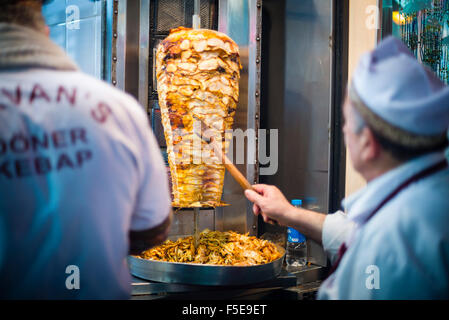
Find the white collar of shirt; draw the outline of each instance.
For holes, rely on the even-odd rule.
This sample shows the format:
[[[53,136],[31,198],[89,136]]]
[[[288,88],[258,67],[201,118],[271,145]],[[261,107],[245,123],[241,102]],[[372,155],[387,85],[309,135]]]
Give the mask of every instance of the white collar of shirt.
[[[343,200],[342,205],[344,209],[348,214],[348,218],[358,224],[359,226],[363,224],[368,215],[396,188],[407,179],[424,169],[442,160],[445,156],[443,152],[437,152],[414,159],[384,174],[369,182],[366,187],[345,199]]]

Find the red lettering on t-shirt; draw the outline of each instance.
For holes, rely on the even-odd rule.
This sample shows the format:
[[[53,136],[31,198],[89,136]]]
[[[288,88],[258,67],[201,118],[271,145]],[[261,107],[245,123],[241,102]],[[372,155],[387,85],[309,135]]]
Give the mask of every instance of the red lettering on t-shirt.
[[[31,149],[34,151],[36,151],[40,149],[44,149],[44,150],[49,148],[49,141],[48,137],[46,133],[45,133],[40,136],[39,138],[37,135],[31,135],[30,139]]]
[[[3,88],[2,89],[1,91],[4,96],[7,97],[10,102],[16,106],[19,106],[21,101],[21,91],[20,86],[17,86],[14,93],[7,90]]]
[[[66,131],[64,130],[57,130],[52,133],[52,138],[53,144],[56,149],[60,148],[64,148],[67,147],[66,135]]]
[[[5,152],[6,154],[7,148],[7,143],[1,139],[0,140],[0,155],[4,154]]]
[[[69,156],[63,153],[64,154],[61,154],[58,160],[56,168],[57,168],[57,171],[59,171],[65,167],[68,167],[72,169],[74,168],[74,165],[72,161]]]
[[[26,136],[25,136],[21,134],[15,134],[10,141],[10,150],[16,153],[24,153],[28,151],[29,147],[29,142]]]
[[[89,150],[81,150],[77,152],[76,153],[76,158],[78,167],[81,168],[84,162],[85,162],[91,159],[92,157],[92,152]]]
[[[32,167],[31,163],[29,159],[20,159],[15,161],[16,176],[19,177],[27,177],[32,175],[33,173]]]
[[[86,131],[84,128],[75,128],[70,130],[70,134],[71,142],[72,145],[76,145],[77,143],[77,141],[87,144]]]
[[[0,164],[0,178],[2,175],[9,179],[13,178],[13,175],[9,169],[9,166],[10,162],[8,161],[6,161]]]
[[[49,158],[42,157],[38,157],[34,159],[35,169],[37,174],[40,175],[46,174],[52,171],[50,160]]]
[[[112,110],[110,108],[106,103],[101,102],[99,103],[98,103],[97,107],[91,111],[91,114],[94,120],[100,123],[104,123],[108,118],[109,115],[112,114]]]
[[[42,87],[38,84],[36,84],[33,88],[32,92],[31,93],[29,103],[31,104],[37,99],[43,99],[49,102],[51,101],[48,95]]]
[[[71,94],[68,91],[65,87],[61,86],[59,86],[58,89],[56,101],[57,103],[61,103],[62,99],[62,96],[64,96],[71,105],[74,106],[76,102],[76,98],[77,90],[76,88],[73,88]]]

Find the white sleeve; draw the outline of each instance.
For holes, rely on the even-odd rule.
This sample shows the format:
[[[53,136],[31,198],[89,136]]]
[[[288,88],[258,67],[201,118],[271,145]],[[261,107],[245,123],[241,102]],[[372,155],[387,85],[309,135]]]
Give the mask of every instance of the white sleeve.
[[[337,256],[338,251],[343,242],[346,241],[349,235],[353,229],[355,225],[352,221],[348,219],[346,214],[342,211],[338,211],[333,214],[328,214],[324,221],[322,235],[322,241],[323,247],[328,256],[332,263],[334,262]]]
[[[135,210],[131,218],[131,223],[130,228],[134,231],[141,231],[155,227],[160,224],[168,217],[171,206],[171,199],[169,191],[168,177],[165,165],[158,145],[151,128],[148,123],[144,123],[142,130],[142,149],[140,161],[142,164],[140,183]]]

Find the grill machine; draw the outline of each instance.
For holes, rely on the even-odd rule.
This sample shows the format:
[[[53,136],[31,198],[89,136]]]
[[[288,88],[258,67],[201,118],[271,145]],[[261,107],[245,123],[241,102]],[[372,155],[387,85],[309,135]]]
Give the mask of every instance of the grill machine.
[[[339,110],[342,91],[341,83],[345,83],[344,42],[345,26],[335,21],[345,21],[343,15],[347,13],[347,1],[319,0],[294,1],[260,0],[200,0],[201,27],[225,32],[239,45],[242,66],[240,85],[240,98],[235,117],[234,128],[255,130],[254,139],[245,139],[245,163],[236,165],[251,183],[264,182],[276,184],[290,197],[307,197],[319,212],[334,211],[342,196],[344,153],[341,143]],[[109,11],[111,32],[110,69],[110,81],[118,87],[132,94],[145,106],[162,153],[166,157],[166,148],[156,90],[154,55],[157,44],[168,35],[170,29],[180,26],[192,27],[194,0],[142,0],[138,1],[114,0]],[[241,297],[271,297],[275,291],[280,298],[279,290],[296,293],[313,292],[325,274],[327,262],[322,248],[309,240],[309,266],[296,275],[288,274],[283,270],[277,278],[250,285],[218,286],[157,282],[133,278],[133,293],[136,298],[182,297],[187,293],[187,298],[198,297],[236,298]],[[243,196],[241,188],[227,173],[224,182],[223,201],[232,205],[219,208],[205,208],[200,210],[184,209],[176,213],[170,236],[174,238],[192,235],[195,229],[231,230],[261,237],[262,233],[285,234],[285,229],[265,225],[252,214],[252,206]],[[259,142],[258,128],[279,129],[279,170],[274,176],[259,177]],[[295,146],[299,146],[294,157],[284,145]]]

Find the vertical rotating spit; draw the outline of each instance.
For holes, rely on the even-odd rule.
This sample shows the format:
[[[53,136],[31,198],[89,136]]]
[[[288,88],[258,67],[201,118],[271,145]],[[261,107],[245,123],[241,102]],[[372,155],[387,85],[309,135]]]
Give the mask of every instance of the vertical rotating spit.
[[[198,28],[200,27],[217,30],[218,26],[218,0],[150,0],[150,41],[149,60],[150,64],[149,95],[149,105],[148,112],[151,119],[152,127],[162,152],[167,167],[167,171],[169,175],[168,163],[165,138],[161,121],[161,115],[158,101],[157,86],[155,74],[155,55],[157,46],[169,33],[171,29],[181,26]],[[220,215],[215,208],[198,208],[182,209],[174,208],[175,214],[175,225],[169,237],[174,239],[182,236],[193,235],[195,240],[195,246],[202,230],[206,228],[212,230],[220,229],[216,224],[216,214]],[[212,217],[208,216],[212,211]],[[170,180],[170,190],[171,188],[171,177]],[[191,211],[192,217],[189,216]]]
[[[199,216],[199,208],[194,208],[194,228],[193,232],[194,242],[194,247],[197,248],[198,246],[199,237],[199,233],[200,233],[198,224]]]
[[[213,231],[223,231],[222,220],[221,216],[222,212],[222,207],[212,208],[214,207],[188,208],[179,208],[173,207],[174,215],[174,219],[170,233],[168,238],[171,240],[177,240],[178,238],[192,236],[194,239],[195,247],[197,247],[198,242],[201,232],[207,229]]]
[[[200,7],[200,0],[194,0],[194,13],[192,19],[192,25],[194,29],[199,29],[201,28]],[[194,208],[194,231],[193,236],[194,240],[194,244],[195,250],[198,246],[199,238],[199,233],[200,233],[198,225],[199,213],[200,212],[199,208]]]

